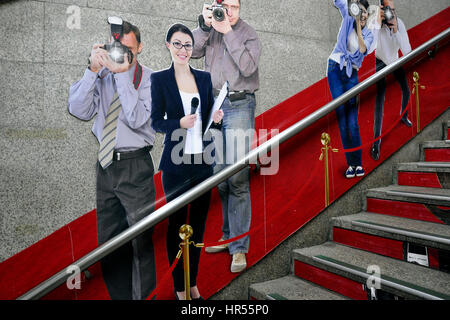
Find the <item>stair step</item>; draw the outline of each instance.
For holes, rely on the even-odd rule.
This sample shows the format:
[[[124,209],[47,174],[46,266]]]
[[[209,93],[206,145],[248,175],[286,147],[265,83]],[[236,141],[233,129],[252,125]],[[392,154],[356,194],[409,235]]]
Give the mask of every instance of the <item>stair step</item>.
[[[418,186],[434,188],[450,188],[450,162],[412,162],[410,163],[401,163],[397,165],[397,175],[394,176],[395,184],[407,186]]]
[[[421,245],[428,247],[445,250],[450,250],[450,226],[421,221],[365,212],[362,212],[357,214],[345,216],[336,217],[332,219],[332,227],[355,231],[374,236],[395,240],[393,244],[397,245],[400,255],[401,260],[403,257],[403,242],[408,242]],[[333,236],[333,240],[342,244],[342,242],[336,240]],[[387,250],[393,250],[393,248],[384,248]],[[367,245],[371,245],[370,240]]]
[[[450,224],[450,189],[444,189],[409,186],[404,186],[392,185],[387,187],[371,189],[367,190],[366,204],[364,210],[370,212],[390,215],[419,220],[433,222],[443,224]]]
[[[411,162],[409,163],[401,163],[397,164],[397,170],[403,171],[426,172],[437,172],[450,173],[450,162]]]
[[[359,231],[371,234],[390,238],[402,241],[414,241],[415,243],[437,247],[447,250],[450,249],[450,226],[416,220],[384,215],[376,214],[368,212],[362,212],[353,215],[337,217],[332,219],[332,223],[334,227],[339,227],[347,229]]]
[[[359,289],[358,295],[363,299],[365,294],[362,286],[368,282],[373,283],[379,283],[381,290],[409,299],[417,299],[450,300],[450,274],[427,268],[417,265],[337,244],[333,242],[328,242],[321,245],[302,249],[293,250],[294,274],[309,281],[315,281],[320,282],[322,277],[330,277],[330,273],[336,276],[336,280],[331,279],[330,284],[341,283],[345,285],[353,281],[354,285],[353,291]],[[315,268],[315,274],[304,273],[302,268],[305,264]],[[347,289],[340,285],[329,289],[334,290],[342,294]],[[378,270],[380,278],[374,276],[373,270]],[[349,281],[345,284],[342,279]]]
[[[260,283],[252,284],[249,289],[249,293],[250,299],[263,300],[346,300],[347,298],[324,288],[298,278],[292,275],[289,275],[281,278]]]
[[[438,162],[450,162],[450,140],[439,140],[437,141],[428,141],[424,142],[420,145],[421,155],[420,157],[421,161]]]
[[[386,187],[376,188],[368,190],[367,197],[373,197],[381,199],[386,199],[419,203],[442,206],[450,206],[450,189],[440,189],[423,187],[390,185]]]

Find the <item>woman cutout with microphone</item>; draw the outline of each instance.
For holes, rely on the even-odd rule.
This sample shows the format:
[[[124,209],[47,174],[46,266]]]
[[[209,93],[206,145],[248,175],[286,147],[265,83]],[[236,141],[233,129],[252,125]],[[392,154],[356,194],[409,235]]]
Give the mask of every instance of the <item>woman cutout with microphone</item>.
[[[151,74],[151,86],[152,106],[151,115],[152,127],[158,132],[165,133],[164,149],[162,154],[159,168],[162,172],[163,187],[167,202],[169,202],[213,175],[214,157],[212,139],[203,138],[211,114],[214,101],[211,78],[209,73],[192,68],[189,64],[194,42],[193,36],[189,28],[181,24],[174,24],[169,29],[166,36],[166,45],[171,54],[172,64],[170,68]],[[166,240],[169,265],[173,263],[179,250],[180,239],[179,234],[179,228],[184,224],[190,224],[193,229],[192,241],[196,243],[202,243],[206,220],[210,202],[211,190],[190,203],[189,216],[187,204],[169,217],[169,226]],[[190,251],[190,290],[192,299],[202,299],[196,284],[201,249],[191,246]],[[185,300],[183,262],[181,258],[172,273],[176,298],[181,300]],[[223,110],[217,110],[213,115],[213,122],[217,124],[223,119]]]
[[[336,45],[328,60],[328,69],[327,73],[330,92],[334,100],[358,84],[358,71],[362,64],[364,58],[370,51],[374,37],[370,30],[366,27],[368,16],[369,3],[365,0],[356,1],[362,13],[355,18],[349,14],[348,5],[347,0],[334,0],[334,4],[339,10],[343,18]],[[353,149],[361,146],[361,141],[358,120],[358,105],[357,98],[353,97],[352,99],[337,108],[336,111],[342,144],[345,149]],[[345,173],[346,178],[360,177],[365,174],[362,163],[362,150],[345,153],[348,168]]]

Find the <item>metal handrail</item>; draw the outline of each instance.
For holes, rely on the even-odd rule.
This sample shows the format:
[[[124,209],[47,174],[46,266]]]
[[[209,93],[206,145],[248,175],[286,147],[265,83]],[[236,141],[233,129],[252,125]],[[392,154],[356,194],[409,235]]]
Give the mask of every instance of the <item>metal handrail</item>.
[[[416,57],[432,46],[449,36],[450,32],[450,28],[447,29],[390,65],[382,69],[340,96],[285,130],[251,151],[243,158],[239,161],[227,167],[188,191],[168,203],[156,211],[151,212],[153,204],[147,206],[139,210],[140,213],[149,213],[147,216],[118,235],[98,247],[75,262],[70,266],[76,266],[81,270],[85,270],[98,261],[121,246],[135,238],[150,228],[167,218],[171,214],[200,196],[220,183],[246,167],[261,155],[267,154],[272,148],[277,146],[294,136],[341,105]],[[20,300],[38,299],[42,297],[65,282],[71,275],[65,268],[18,298]]]

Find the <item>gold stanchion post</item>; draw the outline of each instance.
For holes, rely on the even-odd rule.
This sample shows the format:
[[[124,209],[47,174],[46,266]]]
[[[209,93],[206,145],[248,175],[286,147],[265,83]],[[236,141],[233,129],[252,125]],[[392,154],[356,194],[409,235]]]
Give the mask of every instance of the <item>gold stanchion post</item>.
[[[189,247],[190,243],[189,240],[192,236],[193,234],[193,230],[191,226],[189,225],[182,225],[179,230],[179,234],[180,238],[184,241],[181,244],[183,247],[184,273],[185,295],[186,300],[191,300],[190,291],[190,280],[189,257]]]
[[[319,159],[320,161],[324,160],[325,178],[325,207],[329,206],[330,202],[329,197],[329,161],[328,150],[330,150],[333,152],[338,152],[338,149],[335,149],[330,146],[330,143],[331,139],[329,134],[327,133],[322,133],[321,138],[321,142],[324,147],[321,148],[322,151]]]
[[[419,95],[419,88],[421,89],[425,89],[426,87],[419,84],[420,77],[417,71],[413,73],[414,87],[412,93],[416,95],[416,108],[417,128],[417,133],[421,132],[420,116]]]

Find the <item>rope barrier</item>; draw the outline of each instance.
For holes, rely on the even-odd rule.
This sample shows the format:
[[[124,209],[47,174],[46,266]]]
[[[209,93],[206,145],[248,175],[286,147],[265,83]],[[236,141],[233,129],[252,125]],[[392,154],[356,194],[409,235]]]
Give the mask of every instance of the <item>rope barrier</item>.
[[[181,257],[182,253],[182,249],[181,251],[180,249],[174,261],[166,273],[161,280],[160,284],[156,286],[156,287],[152,292],[145,300],[152,300],[160,288],[160,285],[165,283],[166,282],[168,277],[173,271],[178,262]]]
[[[445,89],[450,88],[450,83],[448,83],[444,85],[437,87],[439,86],[431,86],[427,85],[426,90],[423,94],[425,94],[430,91],[442,90]]]
[[[388,129],[378,137],[365,144],[358,147],[353,148],[349,149],[343,149],[344,153],[358,151],[370,146],[375,142],[382,139],[384,137],[390,133],[401,120],[404,115],[405,115],[407,111],[411,109],[411,100],[410,100],[407,106],[400,116]]]
[[[211,242],[206,243],[202,244],[199,244],[199,246],[204,247],[208,247],[220,245],[227,244],[240,239],[249,235],[253,234],[260,229],[265,225],[270,223],[277,218],[283,214],[284,214],[288,207],[290,207],[294,201],[296,201],[303,192],[309,185],[313,178],[316,177],[316,173],[319,169],[321,163],[318,161],[314,170],[310,175],[307,181],[291,199],[279,212],[264,223],[259,224],[259,225],[252,228],[247,232],[233,238],[221,241]]]

